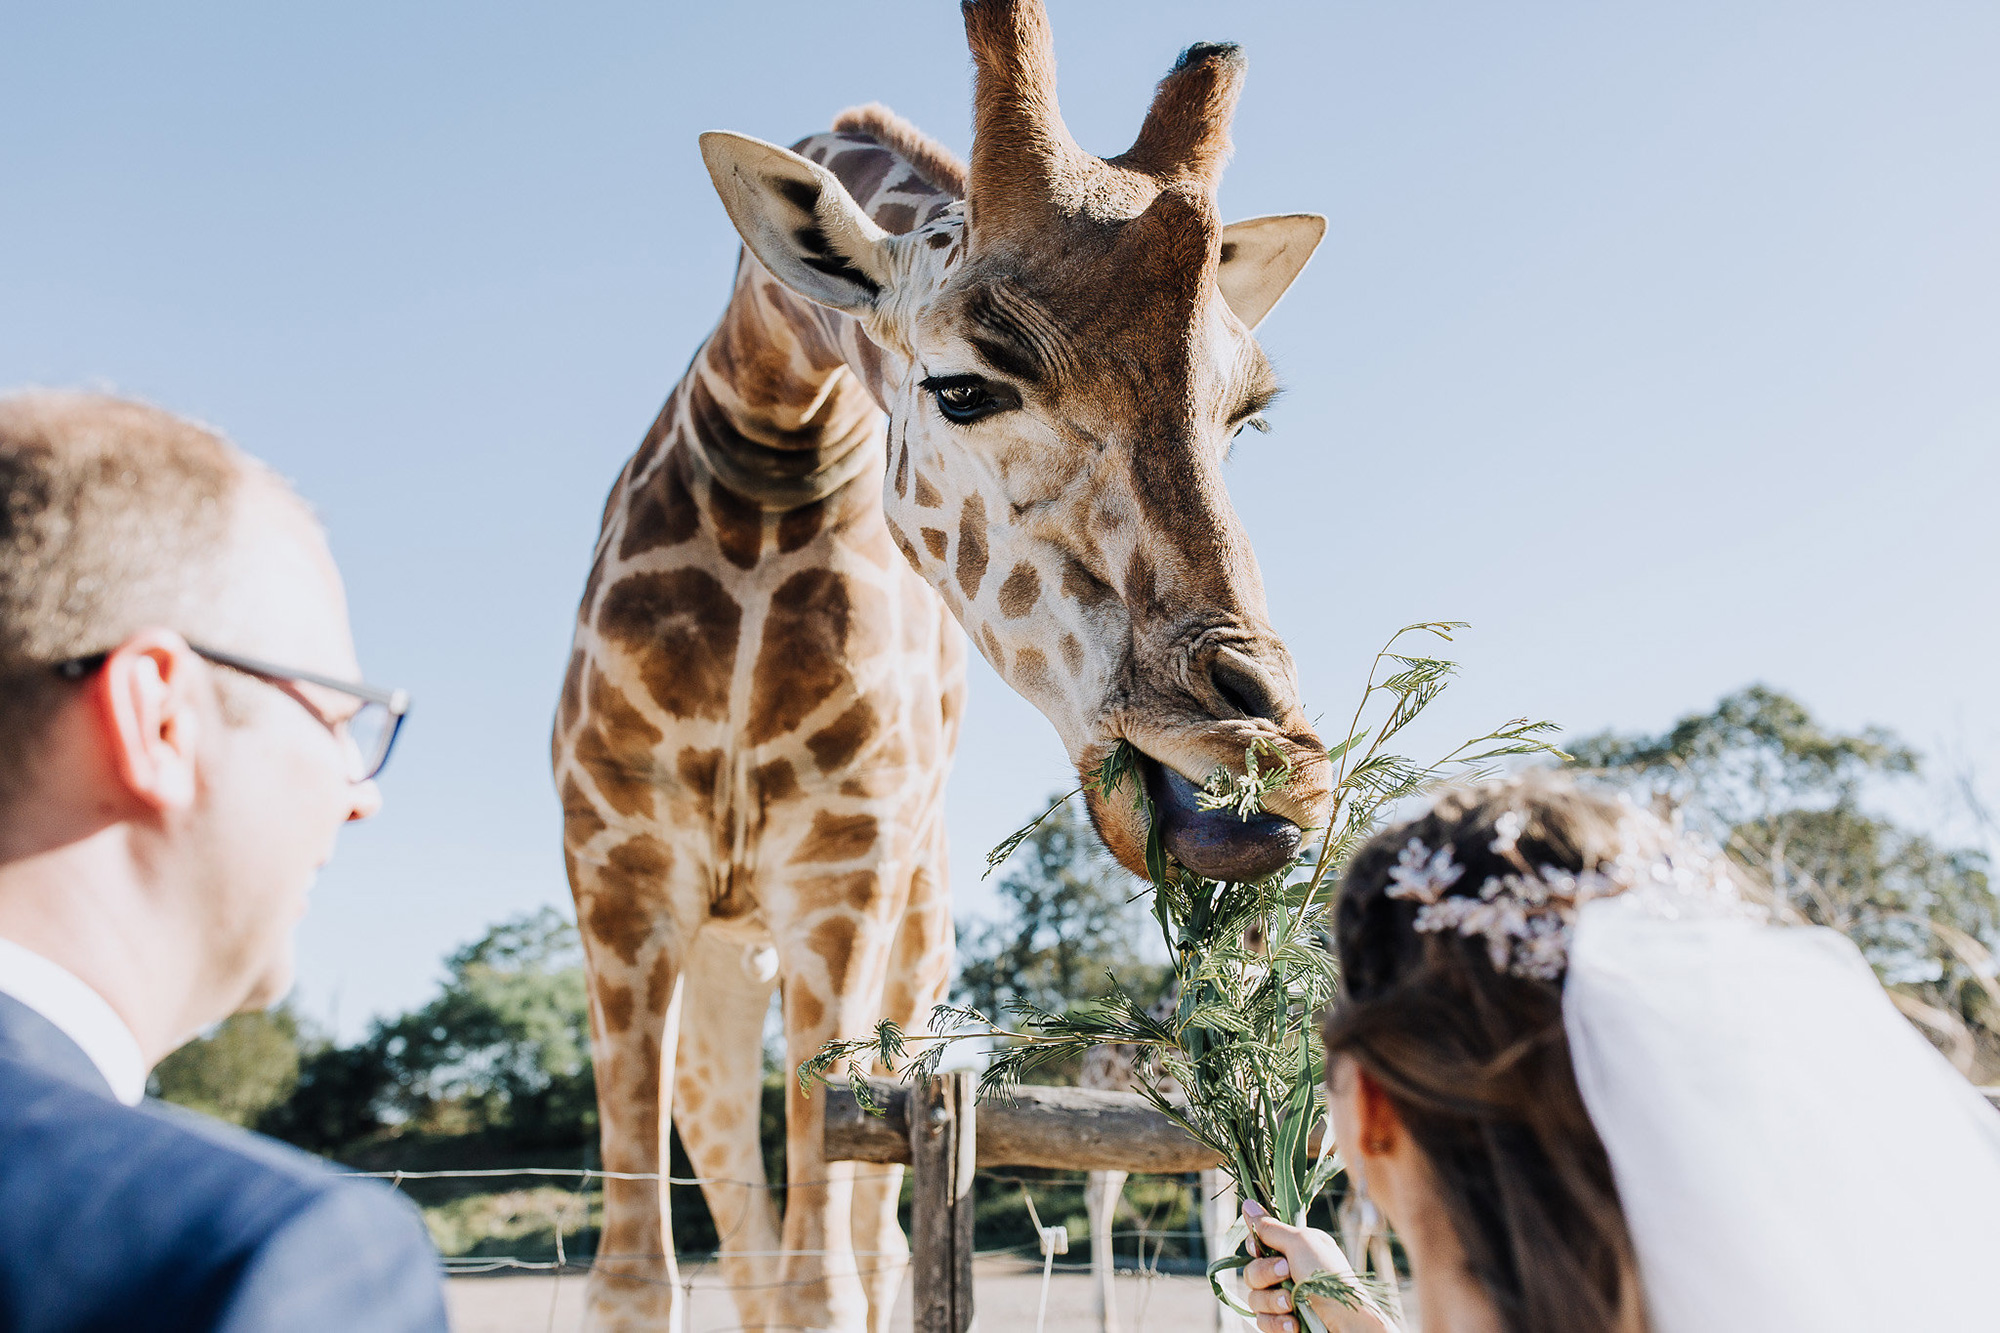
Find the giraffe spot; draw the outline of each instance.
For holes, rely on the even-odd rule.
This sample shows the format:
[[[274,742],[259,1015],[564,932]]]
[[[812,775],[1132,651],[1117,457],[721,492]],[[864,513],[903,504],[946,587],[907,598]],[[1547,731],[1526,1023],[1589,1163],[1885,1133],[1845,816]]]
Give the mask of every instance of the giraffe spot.
[[[579,604],[580,614],[585,612],[595,604],[597,593],[602,581],[606,562],[601,554],[593,562],[586,580]]]
[[[939,529],[926,527],[920,530],[920,535],[927,549],[933,558],[941,562],[945,559],[948,543],[947,533]]]
[[[803,548],[820,530],[824,521],[825,501],[814,501],[782,514],[778,522],[776,539],[777,551],[787,553]]]
[[[584,927],[592,941],[610,950],[629,965],[634,964],[641,949],[653,936],[655,919],[649,903],[656,902],[671,861],[667,848],[652,838],[635,839],[639,846],[629,843],[614,850],[598,872],[599,887],[592,893],[582,914]]]
[[[647,1010],[652,1013],[663,1013],[668,1006],[675,977],[675,970],[669,954],[663,950],[656,958],[650,971],[647,984]]]
[[[931,234],[927,239],[927,244],[934,249],[945,248],[951,244],[953,238],[951,233],[946,231],[939,231]]]
[[[885,886],[882,876],[873,871],[863,870],[802,880],[795,886],[799,900],[813,908],[821,908],[843,905],[872,915],[883,899]]]
[[[709,514],[718,550],[731,563],[745,570],[755,567],[761,553],[765,525],[763,512],[755,505],[719,483],[710,483],[708,504]]]
[[[559,708],[560,729],[566,733],[575,727],[581,707],[581,697],[586,658],[582,649],[575,649],[571,654],[562,689]]]
[[[592,671],[587,714],[574,743],[575,758],[590,776],[600,795],[616,813],[629,818],[654,814],[654,787],[651,749],[663,736],[600,672]]]
[[[801,793],[794,767],[788,759],[779,758],[751,769],[749,776],[752,801],[764,807],[796,798]]]
[[[701,569],[686,568],[664,572],[636,574],[618,583],[606,595],[598,620],[600,632],[640,661],[640,677],[654,701],[672,717],[722,719],[726,714],[731,672],[740,632],[741,609],[716,577]]]
[[[959,531],[956,573],[958,582],[969,602],[976,598],[987,567],[986,514],[983,497],[975,493],[966,497],[963,503]]]
[[[821,772],[830,772],[845,765],[855,757],[877,729],[877,715],[873,706],[866,698],[857,702],[833,722],[808,738],[806,744]]]
[[[864,334],[856,339],[856,358],[859,362],[858,374],[862,383],[878,401],[882,397],[883,373],[883,358],[879,346]]]
[[[789,859],[790,864],[850,861],[864,855],[874,847],[878,834],[878,822],[872,814],[836,815],[826,811],[816,813],[806,836]]]
[[[754,745],[794,731],[844,681],[854,618],[848,582],[832,570],[810,568],[789,577],[773,592],[753,673],[747,739]]]
[[[886,231],[895,234],[905,234],[915,228],[917,212],[915,205],[901,202],[892,202],[878,206],[874,213],[874,221]]]
[[[564,817],[564,843],[567,848],[579,849],[608,827],[573,777],[565,777],[561,793],[561,801]]]
[[[824,1004],[818,997],[800,987],[788,985],[785,989],[786,1025],[789,1030],[815,1031],[824,1020],[826,1012]],[[787,1079],[788,1084],[795,1081]]]
[[[988,625],[981,624],[979,628],[980,640],[988,660],[996,669],[1004,674],[1007,669],[1007,661],[1005,653],[997,637]]]
[[[1099,578],[1074,558],[1066,561],[1060,589],[1065,597],[1080,602],[1087,608],[1115,599],[1117,594],[1110,584]]]
[[[646,552],[680,544],[692,538],[699,527],[699,515],[687,478],[684,459],[677,455],[668,465],[662,468],[629,501],[618,556],[623,562]],[[636,465],[632,475],[638,475]]]
[[[1059,639],[1059,647],[1066,670],[1073,677],[1080,674],[1082,665],[1082,652],[1080,642],[1073,633],[1064,632]]]
[[[895,494],[899,497],[905,496],[907,492],[909,467],[909,459],[906,435],[899,447],[893,482]]]
[[[622,1033],[631,1026],[635,1002],[634,992],[627,986],[607,986],[600,995],[600,1005],[603,1012],[605,1026],[611,1032]]]
[[[895,544],[904,557],[906,564],[914,571],[921,571],[920,557],[906,535],[894,521],[885,517],[885,524]]]
[[[1003,616],[1010,619],[1021,619],[1032,610],[1040,594],[1040,580],[1038,572],[1031,564],[1024,562],[1016,564],[998,593],[998,603]]]
[[[701,749],[686,746],[677,755],[677,774],[684,788],[696,796],[701,803],[712,808],[715,800],[718,777],[723,756],[721,749]]]
[[[844,982],[853,958],[857,929],[855,922],[844,916],[835,916],[822,920],[807,936],[807,947],[825,960],[830,978],[837,988]]]
[[[858,201],[870,200],[886,179],[896,160],[893,154],[879,146],[845,151],[831,158],[827,165],[829,170],[842,181],[851,196]]]
[[[1143,550],[1135,550],[1128,565],[1125,580],[1125,603],[1136,611],[1150,608],[1157,601],[1157,583],[1155,567]]]
[[[1053,692],[1054,683],[1049,670],[1047,659],[1041,651],[1033,647],[1023,647],[1017,652],[1013,665],[1013,679],[1018,688],[1026,695],[1046,695]]]
[[[841,782],[839,789],[841,795],[853,798],[867,798],[873,794],[869,784],[865,779],[858,777],[850,777]]]
[[[915,502],[919,507],[932,508],[942,508],[942,496],[926,475],[921,470],[915,474]]]

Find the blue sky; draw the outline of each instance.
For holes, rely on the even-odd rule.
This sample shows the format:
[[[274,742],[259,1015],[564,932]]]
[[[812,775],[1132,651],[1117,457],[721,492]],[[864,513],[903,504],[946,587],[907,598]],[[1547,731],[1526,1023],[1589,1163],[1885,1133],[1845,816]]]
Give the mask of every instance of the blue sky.
[[[1995,576],[2000,564],[2000,9],[1985,3],[1152,4],[1053,2],[1066,118],[1083,145],[1110,154],[1131,141],[1154,80],[1190,40],[1239,40],[1251,58],[1224,214],[1323,211],[1332,225],[1319,255],[1260,333],[1291,389],[1230,473],[1311,708],[1343,713],[1380,638],[1406,620],[1464,618],[1465,681],[1440,703],[1421,746],[1528,713],[1573,730],[1654,728],[1753,679],[1794,691],[1838,726],[1882,723],[1978,766],[1990,798],[2000,786]],[[0,81],[0,384],[97,385],[210,420],[292,477],[329,523],[368,673],[418,697],[379,820],[348,833],[301,934],[303,1003],[347,1030],[429,993],[443,952],[503,915],[567,899],[545,757],[548,722],[605,490],[723,304],[736,241],[699,165],[695,135],[724,127],[788,143],[856,102],[882,99],[963,152],[970,81],[955,4],[857,6],[79,4],[10,10]],[[958,902],[978,911],[980,856],[1066,776],[1054,732],[979,664],[950,807]]]

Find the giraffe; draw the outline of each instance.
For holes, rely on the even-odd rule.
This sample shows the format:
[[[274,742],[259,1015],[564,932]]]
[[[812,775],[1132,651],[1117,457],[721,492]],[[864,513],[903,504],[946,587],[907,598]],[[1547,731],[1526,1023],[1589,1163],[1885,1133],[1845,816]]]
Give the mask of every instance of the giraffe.
[[[676,1281],[659,1172],[671,1113],[726,1241],[722,1267],[746,1327],[886,1328],[908,1247],[895,1223],[897,1172],[825,1161],[821,1101],[788,1084],[783,1219],[764,1188],[756,1134],[762,1014],[778,989],[789,1065],[885,1019],[916,1028],[945,986],[953,948],[940,799],[964,698],[962,628],[999,675],[1050,718],[1078,772],[1093,773],[1121,739],[1134,745],[1167,849],[1195,871],[1237,879],[1282,865],[1329,804],[1323,750],[1299,704],[1291,659],[1268,622],[1260,576],[1220,475],[1229,442],[1276,394],[1275,379],[1251,332],[1310,258],[1325,221],[1305,214],[1220,225],[1214,199],[1244,63],[1234,46],[1194,45],[1166,75],[1132,149],[1106,160],[1078,149],[1056,109],[1052,40],[1039,0],[982,0],[962,6],[976,73],[975,134],[968,168],[880,106],[851,111],[792,151],[729,133],[702,136],[704,162],[745,247],[728,307],[611,490],[551,741],[566,857],[587,956],[604,1166],[612,1178],[587,1302],[595,1328],[677,1328]],[[1197,808],[1195,787],[1255,743],[1292,764],[1292,777],[1251,820]],[[1092,790],[1088,808],[1102,839],[1128,868],[1142,869],[1147,830],[1132,800]]]

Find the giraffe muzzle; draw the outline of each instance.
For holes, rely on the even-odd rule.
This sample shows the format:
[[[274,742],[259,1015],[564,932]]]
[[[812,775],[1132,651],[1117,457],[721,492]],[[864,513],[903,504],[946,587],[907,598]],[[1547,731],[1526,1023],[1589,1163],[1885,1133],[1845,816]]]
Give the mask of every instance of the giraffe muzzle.
[[[1141,767],[1166,851],[1190,871],[1213,880],[1240,881],[1259,879],[1279,871],[1296,855],[1304,835],[1298,824],[1266,811],[1244,818],[1231,809],[1203,810],[1196,799],[1199,787],[1170,767],[1148,757],[1141,759]]]

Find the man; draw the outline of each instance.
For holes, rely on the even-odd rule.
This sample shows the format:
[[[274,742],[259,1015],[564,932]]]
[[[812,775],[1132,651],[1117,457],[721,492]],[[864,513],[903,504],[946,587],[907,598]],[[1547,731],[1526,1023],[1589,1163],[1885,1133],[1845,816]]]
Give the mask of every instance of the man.
[[[341,825],[380,808],[374,777],[401,721],[402,696],[359,684],[339,577],[312,515],[274,475],[210,432],[147,406],[81,394],[33,393],[0,400],[0,1328],[20,1333],[66,1330],[426,1330],[446,1327],[437,1260],[408,1201],[375,1184],[342,1179],[293,1149],[141,1098],[149,1067],[210,1023],[278,1000],[291,987],[291,934]]]

